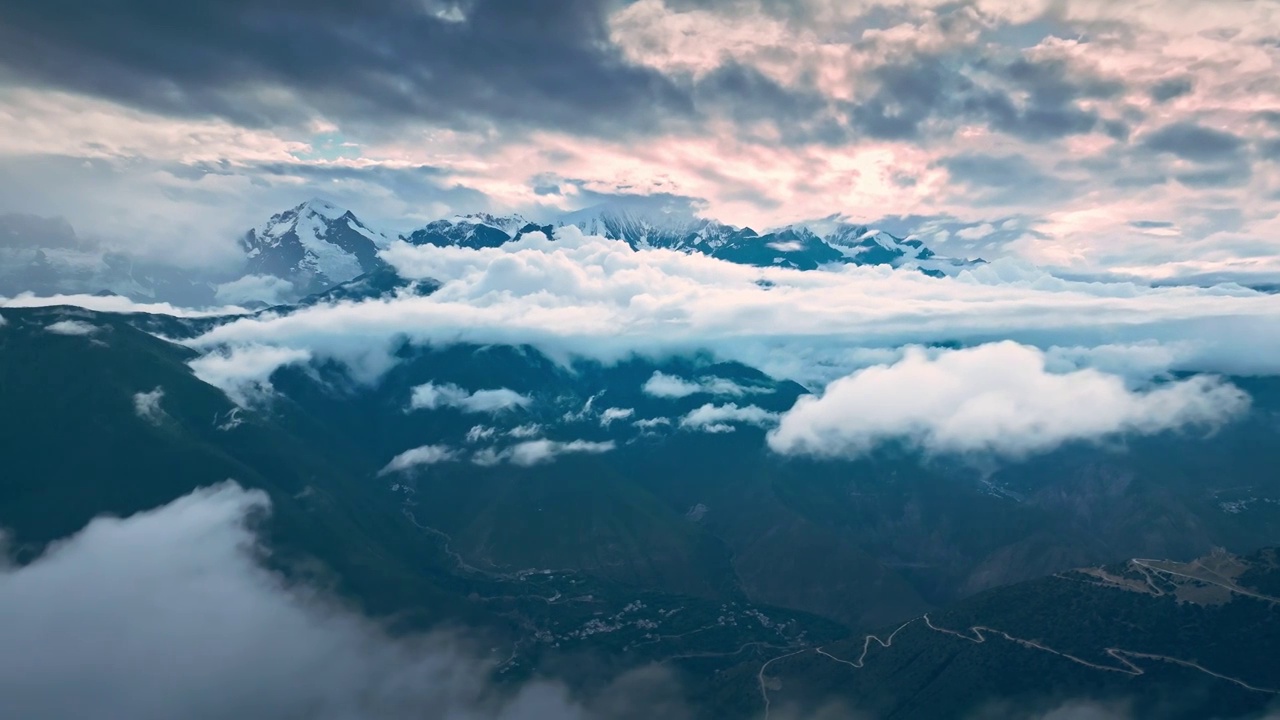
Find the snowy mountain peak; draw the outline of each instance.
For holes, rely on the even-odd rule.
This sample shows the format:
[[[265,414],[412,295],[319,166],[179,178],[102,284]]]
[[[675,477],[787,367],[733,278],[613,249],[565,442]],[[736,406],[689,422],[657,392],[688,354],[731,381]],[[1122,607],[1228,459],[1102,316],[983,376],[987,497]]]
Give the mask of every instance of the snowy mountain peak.
[[[402,238],[413,245],[457,246],[475,249],[497,247],[517,237],[523,229],[531,225],[530,221],[519,215],[497,216],[486,213],[465,214],[434,221]]]
[[[482,225],[503,231],[513,237],[522,229],[530,224],[529,220],[518,214],[514,214],[506,216],[497,216],[487,213],[473,213],[464,215],[456,215],[446,220],[436,222],[446,222],[456,225]]]
[[[926,260],[933,257],[933,252],[917,239],[904,239],[878,229],[858,224],[839,224],[826,235],[825,240],[828,244],[842,252],[856,264],[887,264],[895,267],[909,261]]]
[[[624,241],[635,248],[661,248],[683,250],[717,247],[735,231],[733,227],[697,216],[689,205],[658,199],[633,199],[603,204],[564,214],[557,219],[556,226],[576,226],[585,233]]]
[[[293,283],[295,290],[301,293],[313,293],[383,266],[377,255],[379,248],[387,243],[386,237],[371,230],[357,219],[353,213],[320,199],[314,199],[272,216],[267,222],[245,234],[240,243],[246,253],[246,274],[275,276]]]
[[[339,207],[325,200],[318,198],[313,198],[294,208],[294,211],[301,215],[307,212],[317,215],[331,221],[335,221],[340,219],[351,213],[347,210]]]

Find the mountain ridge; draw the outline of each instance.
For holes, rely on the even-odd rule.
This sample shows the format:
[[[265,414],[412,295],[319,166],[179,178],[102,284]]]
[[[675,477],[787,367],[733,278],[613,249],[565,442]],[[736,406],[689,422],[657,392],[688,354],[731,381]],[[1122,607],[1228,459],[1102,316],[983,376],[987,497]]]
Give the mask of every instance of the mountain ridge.
[[[563,228],[575,227],[586,234],[622,241],[637,250],[662,249],[701,254],[739,264],[810,271],[844,265],[883,266],[942,277],[985,263],[980,259],[940,257],[917,238],[901,238],[870,226],[845,222],[840,216],[759,231],[696,216],[690,209],[640,201],[604,203],[542,219],[480,212],[450,215],[394,237],[371,227],[350,210],[320,198],[312,198],[273,215],[238,238],[243,259],[237,270],[202,279],[194,272],[135,263],[123,254],[85,251],[68,222],[19,216],[0,217],[0,236],[10,238],[10,248],[0,254],[0,292],[12,294],[27,291],[49,294],[110,293],[141,300],[173,300],[193,305],[236,304],[266,306],[317,296],[363,276],[376,275],[389,267],[380,254],[397,241],[419,246],[496,248],[538,231],[552,238]]]

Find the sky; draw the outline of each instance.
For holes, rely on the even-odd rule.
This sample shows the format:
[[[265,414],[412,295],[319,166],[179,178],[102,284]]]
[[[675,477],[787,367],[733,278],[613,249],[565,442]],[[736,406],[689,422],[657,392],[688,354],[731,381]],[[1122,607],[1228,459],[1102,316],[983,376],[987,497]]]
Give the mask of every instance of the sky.
[[[250,412],[273,399],[272,373],[285,366],[337,362],[358,386],[380,383],[405,342],[529,345],[558,363],[708,355],[802,383],[808,393],[786,412],[764,411],[750,391],[722,378],[654,375],[643,386],[651,398],[712,397],[693,411],[652,418],[601,404],[598,425],[660,434],[764,428],[768,450],[783,456],[856,459],[882,443],[907,443],[927,455],[985,456],[1012,462],[1065,445],[1176,431],[1197,440],[1253,412],[1239,376],[1280,374],[1280,300],[1240,285],[1280,282],[1280,0],[362,0],[7,0],[0,23],[0,210],[66,220],[20,222],[65,250],[82,240],[186,268],[229,267],[244,259],[236,239],[274,214],[316,196],[340,204],[391,237],[458,212],[518,213],[540,220],[621,197],[649,196],[733,225],[763,229],[835,217],[921,238],[941,255],[992,259],[942,278],[885,266],[844,265],[812,272],[735,264],[702,254],[631,247],[568,227],[487,249],[389,244],[381,256],[405,280],[437,283],[437,291],[249,312],[238,308],[193,309],[114,296],[0,297],[1,306],[60,305],[226,319],[185,342],[192,372]],[[0,566],[0,615],[31,619],[0,626],[0,706],[15,716],[78,716],[108,706],[129,717],[171,717],[198,707],[209,717],[246,714],[245,696],[266,716],[352,717],[380,703],[404,715],[486,719],[683,717],[666,675],[623,678],[598,696],[578,698],[556,683],[535,682],[498,694],[481,679],[492,663],[474,637],[393,637],[348,608],[264,571],[244,552],[257,542],[244,518],[270,509],[263,495],[228,483],[129,518],[101,518],[24,568]],[[533,465],[574,453],[613,453],[616,443],[547,433],[515,414],[536,400],[505,387],[462,387],[439,380],[405,389],[406,410],[460,409],[477,416],[477,451],[434,443],[388,457],[384,476],[443,462]],[[107,329],[73,314],[43,328],[73,341],[111,346]],[[137,416],[154,422],[177,397],[149,385],[132,397]],[[254,275],[223,287],[284,295],[279,280]],[[1049,717],[1123,717],[1091,708]],[[209,649],[175,665],[173,647]],[[92,663],[101,647],[118,648],[110,665]],[[68,668],[80,693],[62,692]]]
[[[519,212],[537,217],[588,206],[616,195],[660,195],[688,202],[705,216],[757,229],[831,216],[909,231],[955,255],[1011,256],[1065,273],[1122,275],[1150,281],[1178,278],[1280,279],[1276,248],[1280,202],[1280,2],[973,0],[969,2],[829,0],[369,0],[230,0],[218,3],[162,3],[128,0],[86,6],[66,0],[20,0],[8,5],[0,39],[0,211],[65,217],[78,233],[186,265],[230,261],[242,231],[313,195],[329,198],[392,234],[459,211]]]

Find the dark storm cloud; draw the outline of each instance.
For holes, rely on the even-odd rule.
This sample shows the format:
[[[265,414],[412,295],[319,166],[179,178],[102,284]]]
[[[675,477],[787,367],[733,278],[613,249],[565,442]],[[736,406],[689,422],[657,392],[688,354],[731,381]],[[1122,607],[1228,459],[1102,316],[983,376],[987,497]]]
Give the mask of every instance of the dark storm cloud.
[[[1121,94],[1124,86],[1117,81],[1086,75],[1057,60],[1035,61],[1024,58],[1009,61],[953,56],[916,55],[904,61],[882,65],[870,73],[878,88],[869,98],[850,105],[848,110],[852,123],[868,136],[886,139],[913,139],[923,135],[929,122],[978,121],[994,129],[1026,140],[1049,140],[1102,129],[1114,137],[1127,137],[1128,127],[1119,120],[1105,120],[1095,111],[1081,108],[1080,100],[1109,99]],[[992,82],[981,86],[970,76],[987,75]],[[1027,98],[1016,103],[1014,94]]]
[[[919,135],[923,123],[945,108],[956,95],[972,88],[972,83],[939,57],[919,56],[908,62],[883,65],[872,70],[871,79],[880,86],[871,97],[851,105],[849,111],[851,121],[863,132],[872,137],[887,139],[909,139]]]
[[[863,137],[903,140],[919,138],[933,128],[944,135],[957,121],[985,123],[999,131],[1032,141],[1102,130],[1120,138],[1128,127],[1079,106],[1080,100],[1112,98],[1123,88],[1115,81],[1094,77],[1060,61],[1024,59],[1015,53],[991,59],[972,47],[944,55],[915,54],[893,59],[872,70],[866,81],[873,90],[852,103],[832,104],[806,75],[785,87],[752,67],[728,62],[703,77],[670,76],[628,63],[610,39],[607,16],[619,4],[613,0],[473,0],[374,0],[359,4],[336,0],[227,0],[221,3],[126,0],[87,4],[74,0],[17,0],[0,26],[0,71],[17,81],[84,92],[166,114],[193,116],[216,115],[249,126],[302,125],[318,112],[367,137],[382,132],[393,134],[400,122],[417,120],[457,127],[548,128],[610,136],[658,133],[709,117],[728,117],[741,124],[770,121],[786,144],[841,144]],[[795,3],[772,2],[763,10],[801,23],[808,12]],[[943,29],[970,21],[959,5],[936,20]],[[745,6],[693,2],[729,13],[746,12]],[[862,24],[876,27],[895,18],[870,13]]]
[[[1004,79],[1016,90],[1027,94],[1028,100],[1022,109],[1013,104],[1009,94],[1000,94],[989,97],[985,106],[990,122],[995,128],[1026,139],[1040,140],[1090,132],[1099,126],[1101,118],[1095,111],[1082,109],[1077,103],[1081,100],[1111,99],[1123,92],[1123,85],[1116,81],[1073,72],[1063,61],[1033,61],[1023,58],[993,70],[994,74]]]
[[[1071,192],[1071,184],[1045,173],[1021,155],[964,154],[943,158],[937,163],[948,172],[952,179],[973,191],[976,196],[975,204],[1019,203],[1050,197],[1063,197]]]
[[[1193,89],[1192,79],[1185,77],[1167,79],[1156,83],[1149,91],[1152,99],[1161,103],[1189,94]]]
[[[1242,185],[1248,182],[1252,175],[1251,167],[1244,163],[1235,163],[1218,168],[1194,170],[1175,174],[1174,179],[1186,186],[1198,189],[1205,189],[1234,187]]]
[[[1169,153],[1194,162],[1211,162],[1230,158],[1236,155],[1243,145],[1243,140],[1235,134],[1202,126],[1192,122],[1177,122],[1163,127],[1144,136],[1141,140],[1142,147],[1155,153]]]
[[[85,92],[163,113],[198,116],[212,114],[254,126],[298,123],[308,118],[308,104],[335,119],[385,123],[412,118],[463,126],[492,121],[604,133],[656,125],[662,117],[687,115],[693,109],[688,95],[661,74],[627,64],[609,41],[604,17],[609,3],[592,0],[477,0],[469,4],[424,0],[225,0],[221,2],[19,0],[7,4],[0,28],[0,66],[19,81]],[[262,91],[264,85],[282,86],[299,95],[303,102]]]
[[[784,87],[755,68],[729,61],[698,80],[695,86],[700,111],[731,119],[742,126],[761,121],[771,121],[778,131],[783,143],[791,145],[817,143],[837,145],[850,140],[850,129],[833,113],[831,103],[815,90],[804,87]]]

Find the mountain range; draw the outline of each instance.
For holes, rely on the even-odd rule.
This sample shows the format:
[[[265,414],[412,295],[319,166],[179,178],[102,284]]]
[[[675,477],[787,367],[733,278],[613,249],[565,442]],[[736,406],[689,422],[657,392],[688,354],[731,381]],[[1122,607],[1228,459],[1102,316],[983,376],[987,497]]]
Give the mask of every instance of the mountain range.
[[[484,640],[488,678],[501,693],[549,676],[582,693],[625,673],[661,666],[679,687],[682,717],[711,720],[765,716],[927,718],[1049,718],[1062,703],[1083,704],[1082,717],[1257,718],[1280,698],[1280,676],[1270,658],[1280,634],[1280,476],[1280,377],[1226,377],[1252,400],[1237,419],[1206,435],[1171,431],[1083,441],[989,465],[888,442],[854,458],[791,457],[769,450],[767,429],[812,391],[799,383],[700,352],[602,359],[557,357],[525,344],[397,341],[373,379],[346,363],[306,353],[258,378],[253,400],[215,383],[209,372],[255,362],[197,339],[247,319],[240,308],[203,316],[8,305],[0,318],[0,407],[13,421],[0,436],[0,520],[7,557],[18,568],[37,563],[98,519],[148,513],[230,479],[271,499],[271,514],[254,522],[267,570],[348,604],[398,637],[446,628]],[[205,289],[213,300],[264,288],[274,294],[269,308],[250,311],[248,319],[310,314],[315,304],[438,292],[437,281],[404,279],[378,253],[396,243],[493,249],[537,231],[553,239],[570,226],[629,244],[813,272],[854,263],[932,275],[959,272],[972,262],[938,257],[920,241],[836,221],[758,232],[671,213],[599,207],[540,225],[525,218],[476,215],[443,218],[394,240],[332,204],[312,200],[278,214],[242,237],[245,266]],[[137,267],[87,268],[102,253],[63,223],[27,218],[11,221],[8,254],[49,271],[16,275],[21,290],[46,293],[109,280],[136,293],[155,293],[160,275]],[[58,274],[78,262],[83,274]]]
[[[270,402],[240,404],[193,372],[200,354],[183,342],[236,319],[105,313],[71,307],[5,308],[0,337],[0,407],[16,421],[0,438],[0,516],[14,561],[24,564],[103,514],[127,518],[229,478],[269,494],[275,510],[260,529],[274,571],[321,585],[403,634],[446,625],[481,634],[494,650],[494,681],[513,685],[551,672],[578,689],[618,672],[659,664],[675,672],[694,718],[756,718],[765,702],[817,712],[830,700],[885,718],[969,718],[995,698],[1020,708],[1067,700],[1132,704],[1139,718],[1252,717],[1274,700],[1278,679],[1268,658],[1278,634],[1276,555],[1258,551],[1280,538],[1280,444],[1273,442],[1280,409],[1280,379],[1233,378],[1255,401],[1246,416],[1206,438],[1173,433],[1126,439],[1122,447],[1081,443],[986,470],[890,446],[857,460],[794,460],[769,453],[760,419],[791,408],[806,389],[744,365],[698,356],[564,364],[527,346],[466,344],[400,347],[395,364],[375,383],[359,381],[340,365],[318,362],[282,367],[269,376]],[[374,297],[399,278],[382,267],[325,291],[329,297]],[[732,402],[753,412],[703,418],[707,406]]]
[[[645,205],[605,204],[535,222],[518,215],[500,216],[483,213],[447,217],[395,238],[372,228],[349,211],[317,198],[276,214],[238,239],[243,258],[239,266],[214,273],[135,261],[126,253],[108,251],[82,240],[65,221],[18,215],[0,216],[0,235],[8,238],[0,253],[0,295],[103,293],[123,295],[139,301],[167,301],[185,305],[240,304],[251,306],[292,301],[327,291],[337,285],[388,267],[378,255],[397,239],[415,245],[454,246],[476,249],[498,247],[536,231],[553,238],[559,229],[572,225],[585,233],[622,241],[636,249],[660,248],[702,254],[745,265],[811,270],[844,264],[885,266],[942,277],[984,262],[938,256],[918,239],[902,238],[867,226],[842,222],[834,218],[759,232],[697,217],[688,212],[671,212]]]

